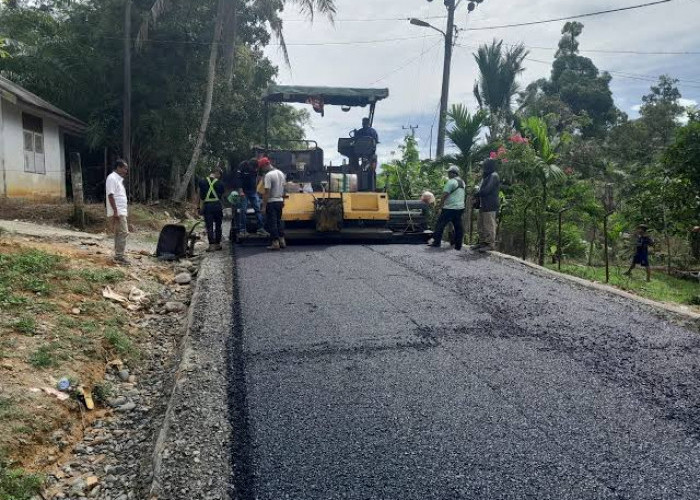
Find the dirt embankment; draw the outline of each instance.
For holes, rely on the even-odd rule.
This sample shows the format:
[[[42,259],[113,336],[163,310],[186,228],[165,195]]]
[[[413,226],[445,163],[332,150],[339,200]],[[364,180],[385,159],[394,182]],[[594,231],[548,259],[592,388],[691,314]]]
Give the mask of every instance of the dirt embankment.
[[[141,231],[130,238],[130,267],[117,267],[112,263],[110,238],[52,238],[50,228],[43,226],[40,238],[0,233],[0,492],[16,469],[42,474],[45,498],[71,498],[75,497],[116,498],[134,491],[142,457],[147,457],[150,440],[160,418],[178,351],[192,286],[197,270],[196,262],[162,263],[151,257],[158,233]],[[184,272],[190,277],[177,284],[174,277]],[[136,470],[123,466],[126,459]],[[89,408],[90,395],[94,402],[94,409]]]

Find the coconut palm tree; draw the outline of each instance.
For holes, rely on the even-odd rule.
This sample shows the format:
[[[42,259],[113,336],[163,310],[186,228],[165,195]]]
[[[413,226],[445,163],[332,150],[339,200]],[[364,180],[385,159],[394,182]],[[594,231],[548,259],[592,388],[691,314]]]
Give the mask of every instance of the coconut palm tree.
[[[208,68],[204,107],[190,162],[179,184],[174,192],[173,201],[183,201],[201,154],[211,113],[213,97],[217,74],[217,65],[222,45],[224,49],[226,80],[232,86],[235,57],[235,43],[237,36],[237,13],[240,0],[218,0]],[[251,6],[267,21],[272,32],[279,41],[285,60],[289,65],[289,57],[283,35],[283,24],[280,14],[286,4],[294,4],[312,21],[316,12],[324,14],[332,21],[336,13],[335,0],[253,0]],[[136,41],[137,49],[147,40],[149,30],[173,5],[173,0],[155,0],[148,18],[140,27]]]
[[[478,145],[480,134],[482,129],[485,125],[488,116],[486,111],[482,110],[477,111],[474,115],[470,114],[466,106],[460,104],[452,106],[448,113],[448,127],[447,136],[451,143],[459,150],[458,154],[449,157],[449,161],[458,165],[462,171],[463,178],[467,179],[472,164],[480,149]]]
[[[509,47],[504,50],[502,41],[494,41],[489,45],[482,45],[474,56],[480,71],[480,76],[474,87],[474,94],[482,110],[488,110],[489,116],[490,141],[501,138],[508,133],[508,129],[513,117],[513,113],[511,108],[512,102],[519,89],[516,79],[520,73],[524,72],[523,62],[528,52],[522,44]]]

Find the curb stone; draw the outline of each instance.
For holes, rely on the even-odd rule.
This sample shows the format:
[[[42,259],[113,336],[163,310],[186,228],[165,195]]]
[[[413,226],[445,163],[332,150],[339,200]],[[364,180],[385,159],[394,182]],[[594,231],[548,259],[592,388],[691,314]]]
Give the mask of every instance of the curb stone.
[[[228,447],[230,428],[227,411],[225,357],[224,342],[230,332],[230,318],[220,310],[230,310],[230,298],[226,292],[232,272],[221,269],[230,269],[229,252],[218,252],[203,258],[187,315],[186,329],[179,360],[161,429],[158,433],[151,460],[152,478],[148,494],[148,500],[165,499],[226,499],[226,483],[230,477]],[[216,301],[225,301],[227,308],[222,308]]]
[[[609,285],[593,282],[577,277],[555,271],[521,259],[507,254],[492,251],[488,254],[494,258],[503,261],[519,264],[527,267],[548,277],[553,277],[560,280],[571,282],[584,287],[590,289],[621,297],[635,302],[648,308],[654,309],[656,313],[670,314],[684,324],[692,326],[696,329],[700,330],[700,313],[696,313],[677,306],[644,298]]]

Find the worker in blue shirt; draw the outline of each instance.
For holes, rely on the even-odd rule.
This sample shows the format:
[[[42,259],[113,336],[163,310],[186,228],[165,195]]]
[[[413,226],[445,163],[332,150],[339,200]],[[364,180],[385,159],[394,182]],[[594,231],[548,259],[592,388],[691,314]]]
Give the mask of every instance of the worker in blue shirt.
[[[370,137],[374,139],[376,143],[379,143],[378,133],[375,129],[370,126],[370,122],[369,118],[363,118],[362,123],[362,129],[356,130],[355,134],[355,138],[362,137]]]

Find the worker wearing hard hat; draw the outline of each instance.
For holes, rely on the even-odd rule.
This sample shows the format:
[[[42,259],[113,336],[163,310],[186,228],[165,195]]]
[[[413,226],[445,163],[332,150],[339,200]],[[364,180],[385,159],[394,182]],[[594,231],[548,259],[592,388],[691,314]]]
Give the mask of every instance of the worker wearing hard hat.
[[[464,231],[462,218],[465,210],[465,194],[466,184],[460,177],[460,171],[458,167],[453,165],[448,168],[447,173],[449,179],[445,186],[440,200],[438,206],[440,213],[434,232],[433,239],[428,245],[432,247],[440,247],[444,230],[447,224],[451,222],[453,224],[455,232],[455,250],[461,250],[464,238]]]

